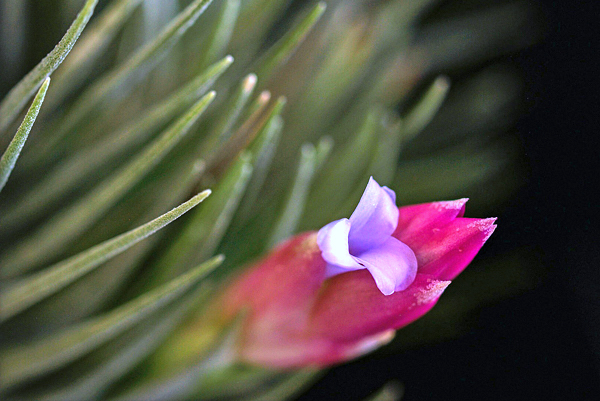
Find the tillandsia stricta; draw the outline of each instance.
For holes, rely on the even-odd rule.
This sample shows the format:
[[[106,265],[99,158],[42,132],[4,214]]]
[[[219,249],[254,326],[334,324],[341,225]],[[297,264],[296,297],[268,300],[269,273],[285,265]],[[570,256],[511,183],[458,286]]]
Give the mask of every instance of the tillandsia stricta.
[[[402,1],[333,0],[326,2],[279,0],[63,0],[50,9],[37,1],[0,2],[1,92],[6,94],[0,103],[0,336],[0,396],[4,399],[199,399],[247,397],[284,399],[293,396],[325,366],[353,358],[390,340],[394,330],[425,314],[453,278],[466,266],[494,228],[493,221],[463,218],[465,200],[396,207],[396,192],[402,203],[460,196],[472,186],[491,194],[506,159],[507,141],[499,133],[519,86],[502,69],[486,68],[449,94],[449,78],[439,74],[527,44],[533,34],[513,35],[527,26],[528,10],[521,2],[484,6],[424,22],[437,8],[436,0]],[[48,50],[34,47],[46,40],[38,26],[59,27],[74,15],[73,4],[82,7],[54,49],[25,75],[26,55]]]

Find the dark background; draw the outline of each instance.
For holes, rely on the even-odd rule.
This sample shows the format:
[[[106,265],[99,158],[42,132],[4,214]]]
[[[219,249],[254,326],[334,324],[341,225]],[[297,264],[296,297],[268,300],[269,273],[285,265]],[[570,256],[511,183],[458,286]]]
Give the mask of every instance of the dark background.
[[[596,57],[598,52],[600,1],[541,1],[548,32],[539,44],[509,57],[523,70],[526,85],[525,100],[528,112],[514,127],[523,142],[531,177],[498,217],[502,227],[482,250],[480,257],[493,256],[511,248],[533,245],[540,250],[541,262],[549,273],[539,286],[518,296],[484,307],[479,311],[475,327],[460,339],[391,356],[380,353],[334,369],[299,400],[361,400],[391,380],[402,382],[405,394],[402,400],[600,400],[600,276],[599,213],[595,199],[600,178],[599,143],[596,139],[599,101]]]

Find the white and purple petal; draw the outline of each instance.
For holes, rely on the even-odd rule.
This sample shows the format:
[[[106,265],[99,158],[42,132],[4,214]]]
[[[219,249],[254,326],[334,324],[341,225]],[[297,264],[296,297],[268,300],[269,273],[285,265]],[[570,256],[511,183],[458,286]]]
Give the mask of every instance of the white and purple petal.
[[[395,193],[387,187],[382,187],[371,177],[367,186],[355,210],[350,217],[351,228],[349,234],[349,248],[351,254],[357,255],[367,250],[378,246],[387,240],[396,229],[398,222],[398,209],[395,203]]]
[[[385,295],[390,295],[397,291],[404,291],[414,280],[417,273],[418,265],[416,257],[413,251],[405,244],[393,237],[389,237],[385,242],[378,247],[370,249],[354,258],[360,264],[366,267],[372,275],[379,290]]]
[[[326,275],[328,277],[348,271],[352,270],[363,269],[350,254],[349,250],[348,237],[351,226],[350,221],[344,218],[328,224],[319,230],[317,237],[317,243],[322,253],[322,257],[328,264]]]

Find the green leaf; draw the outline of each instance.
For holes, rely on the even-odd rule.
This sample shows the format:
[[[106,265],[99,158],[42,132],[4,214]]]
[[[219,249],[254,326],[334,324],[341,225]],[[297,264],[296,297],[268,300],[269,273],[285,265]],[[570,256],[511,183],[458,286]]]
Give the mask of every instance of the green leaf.
[[[89,316],[114,303],[116,298],[129,299],[139,294],[130,282],[140,270],[149,254],[169,236],[162,230],[104,263],[101,268],[95,269],[71,284],[66,288],[26,311],[8,323],[32,327],[42,325],[51,329],[59,329]],[[201,162],[191,168],[184,166],[170,174],[164,174],[164,162],[148,177],[141,183],[121,202],[110,213],[110,219],[106,219],[78,242],[77,247],[83,249],[96,244],[114,233],[119,233],[150,220],[164,211],[172,208],[189,198],[189,194],[197,191],[198,179],[203,172]],[[64,308],[69,308],[69,314],[64,313]],[[94,235],[97,231],[103,235]]]
[[[201,193],[179,206],[142,226],[113,238],[55,265],[45,269],[39,273],[16,282],[11,285],[0,294],[0,302],[2,306],[0,313],[0,322],[4,321],[25,309],[56,292],[89,272],[107,260],[120,253],[167,225],[181,216],[197,205],[210,195],[210,189]]]
[[[172,301],[180,297],[189,289],[222,263],[224,257],[218,256],[197,267],[165,284],[123,305],[104,315],[89,320],[58,333],[32,342],[6,349],[0,350],[0,368],[3,378],[0,384],[0,389],[5,390],[24,382],[30,379],[55,370],[75,360],[124,332]]]
[[[429,124],[440,108],[450,88],[450,82],[448,78],[444,76],[440,76],[434,81],[426,92],[412,109],[405,114],[404,119],[403,136],[406,141],[419,133]]]
[[[305,17],[292,29],[285,34],[265,55],[261,60],[257,63],[259,67],[255,69],[259,78],[265,82],[276,70],[279,67],[287,61],[302,42],[323,14],[326,8],[326,3],[320,1],[306,17]]]
[[[149,145],[135,158],[71,206],[62,210],[33,233],[3,255],[4,268],[0,273],[5,277],[12,277],[34,268],[46,260],[59,256],[66,245],[74,240],[95,222],[112,206],[136,183],[144,177],[175,145],[189,130],[215,97],[215,92],[210,92],[201,99],[185,114]]]
[[[239,208],[238,213],[231,225],[237,228],[247,221],[256,210],[257,203],[261,189],[266,179],[278,144],[280,139],[284,123],[283,118],[279,115],[275,115],[267,124],[262,133],[259,134],[249,149],[253,157],[253,163],[254,167],[252,176],[245,194]]]
[[[293,0],[256,0],[252,1],[245,1],[236,25],[231,45],[232,53],[236,54],[241,60],[248,61],[250,57],[254,57],[265,37],[275,22],[290,4]]]
[[[367,175],[363,178],[369,178],[366,176],[373,176],[382,185],[388,186],[392,184],[397,167],[403,139],[403,121],[396,117],[394,113],[390,113],[382,118],[379,136],[372,154],[370,163],[367,169]]]
[[[304,210],[306,200],[316,172],[319,166],[330,152],[332,145],[331,141],[325,140],[319,144],[318,150],[310,143],[303,145],[301,149],[301,155],[296,175],[293,181],[292,187],[288,194],[285,204],[279,215],[267,244],[267,248],[272,248],[278,243],[292,235],[296,230]]]
[[[15,165],[39,112],[49,85],[50,79],[48,76],[43,82],[39,90],[16,133],[0,160],[0,192],[3,189]]]
[[[216,27],[213,31],[209,42],[210,44],[204,56],[202,66],[206,65],[221,57],[225,53],[230,40],[233,33],[239,12],[241,0],[225,0],[222,3],[219,15],[216,22]]]
[[[184,324],[178,326],[168,339],[144,363],[145,375],[133,375],[122,382],[122,386],[118,387],[111,392],[117,396],[108,398],[114,401],[118,400],[127,401],[137,400],[144,401],[172,399],[195,399],[199,396],[194,394],[214,373],[229,369],[237,363],[237,344],[245,319],[245,314],[241,313],[232,321],[222,327],[216,332],[208,335],[209,339],[199,339],[206,333],[190,331],[189,323],[196,318],[193,314],[198,311],[193,311]],[[181,330],[185,331],[182,338]]]
[[[369,164],[376,141],[382,112],[378,107],[373,107],[364,120],[361,126],[351,139],[344,147],[338,148],[325,165],[315,184],[307,201],[306,211],[301,228],[306,229],[313,229],[321,226],[333,218],[344,217],[346,211],[341,209],[341,205],[345,203],[351,193],[355,189]]]
[[[10,91],[0,104],[0,134],[11,124],[25,104],[27,103],[36,90],[43,82],[62,62],[69,53],[91,17],[93,13],[98,0],[87,0],[77,17],[54,49]]]
[[[403,201],[409,204],[436,199],[452,199],[464,195],[467,190],[499,174],[516,157],[513,144],[502,141],[481,148],[470,146],[462,146],[458,149],[453,149],[437,153],[435,159],[425,158],[402,162],[398,168],[393,188],[403,188],[402,193]],[[494,194],[482,193],[479,197],[494,196]],[[504,191],[500,193],[507,193],[510,191]]]
[[[270,93],[266,92],[262,92],[256,100],[249,108],[252,111],[250,115],[238,129],[228,139],[207,161],[211,169],[217,173],[227,167],[232,160],[255,139],[273,117],[281,113],[287,101],[285,97],[280,97],[267,109],[266,104],[270,98]]]
[[[158,34],[156,38],[139,50],[120,66],[110,71],[89,86],[68,111],[62,119],[53,125],[52,136],[48,138],[30,158],[29,168],[46,161],[51,157],[58,155],[57,145],[80,124],[98,110],[103,103],[109,100],[118,91],[118,96],[124,96],[126,89],[125,85],[141,78],[148,71],[158,63],[167,52],[195,22],[213,0],[195,0],[184,10],[166,27]]]
[[[248,155],[241,155],[237,162],[232,165],[228,171],[220,180],[214,190],[214,194],[205,204],[201,213],[194,213],[184,228],[174,240],[168,249],[153,268],[153,282],[163,282],[185,270],[186,267],[210,256],[219,244],[228,227],[232,217],[243,194],[253,169]]]
[[[74,89],[78,88],[86,79],[98,60],[126,21],[136,8],[144,0],[113,0],[107,5],[89,25],[68,57],[55,74],[52,93],[48,100],[48,111],[54,111]]]
[[[137,145],[144,143],[147,139],[157,128],[162,126],[209,89],[212,85],[227,69],[234,60],[230,55],[209,67],[201,74],[166,99],[151,107],[146,113],[129,123],[123,128],[108,135],[99,142],[93,144],[87,148],[75,153],[72,157],[68,158],[42,177],[40,181],[13,203],[0,218],[0,226],[5,233],[29,223],[35,218],[45,213],[55,204],[60,202],[67,195],[79,187],[84,180],[91,180],[93,175],[98,173],[105,166],[118,164]]]
[[[377,135],[368,165],[364,171],[359,176],[358,183],[347,197],[345,202],[342,203],[341,210],[350,212],[355,209],[357,203],[364,191],[364,187],[372,175],[381,185],[392,186],[398,163],[401,146],[404,138],[403,123],[397,116],[395,112],[388,112],[387,115],[382,115],[377,128]],[[381,109],[381,114],[386,113]],[[403,187],[401,192],[404,193]]]
[[[211,292],[210,287],[204,282],[201,286],[165,312],[159,314],[146,323],[141,324],[84,358],[81,363],[69,368],[67,372],[61,372],[60,379],[60,385],[50,391],[44,390],[28,395],[27,399],[46,400],[75,400],[99,398],[107,389],[111,385],[128,373],[146,357],[153,352],[186,316],[192,308],[205,301]]]
[[[209,159],[211,153],[215,153],[220,145],[227,141],[231,135],[233,128],[247,104],[252,94],[257,82],[257,78],[255,74],[248,74],[242,81],[234,95],[230,97],[226,104],[221,110],[220,116],[214,128],[212,128],[208,136],[203,142],[199,155],[205,159]]]

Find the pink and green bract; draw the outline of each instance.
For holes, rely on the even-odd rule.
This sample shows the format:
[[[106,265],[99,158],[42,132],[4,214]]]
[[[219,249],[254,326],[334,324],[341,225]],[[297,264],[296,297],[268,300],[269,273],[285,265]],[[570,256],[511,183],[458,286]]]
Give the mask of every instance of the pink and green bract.
[[[495,219],[463,218],[467,199],[420,204],[396,208],[394,192],[371,181],[357,209],[349,220],[343,219],[325,226],[318,235],[314,232],[302,233],[286,241],[230,284],[223,295],[212,306],[220,322],[232,319],[243,310],[248,311],[236,347],[241,361],[268,366],[288,368],[307,366],[324,366],[344,361],[363,354],[391,340],[396,330],[421,317],[433,307],[447,286],[471,261],[495,229]],[[397,220],[390,225],[390,216]]]

